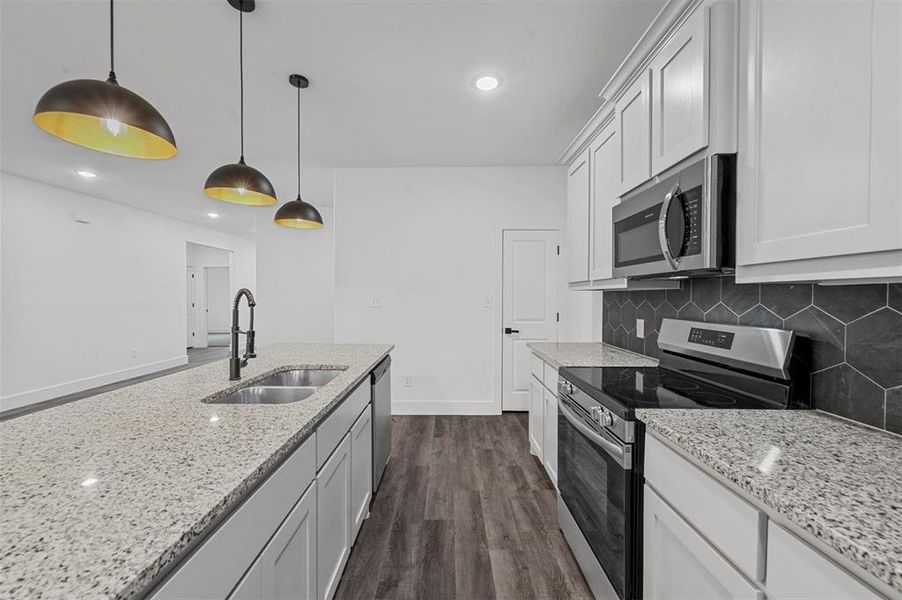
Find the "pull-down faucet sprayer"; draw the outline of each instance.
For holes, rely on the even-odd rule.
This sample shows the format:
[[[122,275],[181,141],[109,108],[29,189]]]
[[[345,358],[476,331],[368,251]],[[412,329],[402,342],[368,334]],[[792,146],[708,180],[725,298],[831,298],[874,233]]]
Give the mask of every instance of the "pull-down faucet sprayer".
[[[242,288],[237,293],[233,302],[231,334],[230,380],[237,380],[241,378],[240,371],[242,366],[246,366],[248,359],[256,357],[255,350],[254,309],[256,303],[253,294],[246,288]],[[247,331],[241,331],[239,327],[239,304],[242,296],[246,297],[250,312],[250,323]],[[244,334],[246,338],[246,351],[241,359],[238,355],[238,348],[239,334]]]

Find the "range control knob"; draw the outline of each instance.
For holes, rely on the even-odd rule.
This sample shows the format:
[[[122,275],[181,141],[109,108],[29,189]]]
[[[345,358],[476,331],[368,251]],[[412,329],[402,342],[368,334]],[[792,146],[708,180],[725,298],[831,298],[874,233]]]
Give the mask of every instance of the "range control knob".
[[[613,425],[613,416],[611,412],[605,411],[601,411],[598,420],[599,424],[604,427],[608,427]]]

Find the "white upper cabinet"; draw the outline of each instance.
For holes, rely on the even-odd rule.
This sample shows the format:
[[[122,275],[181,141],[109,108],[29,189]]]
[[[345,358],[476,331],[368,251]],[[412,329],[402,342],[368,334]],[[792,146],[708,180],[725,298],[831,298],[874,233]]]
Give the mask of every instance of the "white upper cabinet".
[[[742,280],[840,279],[902,276],[902,186],[900,180],[902,149],[902,3],[894,1],[841,0],[819,3],[750,0],[740,4],[739,146],[738,169],[737,276]]]
[[[605,280],[613,278],[613,207],[618,201],[618,174],[620,163],[620,155],[619,140],[614,121],[603,127],[589,148],[592,172],[591,223],[591,236],[590,274],[591,280]]]
[[[573,283],[585,282],[589,280],[589,213],[590,179],[589,154],[587,149],[568,167],[567,192],[567,236],[569,255],[568,282]]]
[[[616,103],[615,111],[617,128],[620,133],[620,154],[619,191],[621,195],[643,183],[651,177],[650,124],[651,117],[650,86],[651,70],[643,69],[637,78]]]
[[[708,145],[709,94],[708,89],[708,8],[701,5],[675,32],[652,61],[651,68],[651,107],[652,173],[658,174]]]

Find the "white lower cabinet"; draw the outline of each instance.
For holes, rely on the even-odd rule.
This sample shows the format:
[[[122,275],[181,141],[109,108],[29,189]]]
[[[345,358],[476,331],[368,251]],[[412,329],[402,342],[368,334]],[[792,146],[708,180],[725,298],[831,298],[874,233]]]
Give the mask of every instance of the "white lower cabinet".
[[[351,442],[349,433],[339,444],[317,475],[317,532],[317,568],[318,590],[317,597],[321,600],[329,600],[335,593],[344,567],[349,555],[352,541],[351,504]]]
[[[831,600],[877,600],[881,597],[783,528],[771,522],[768,528],[767,554],[768,560],[767,591],[769,600],[821,600],[827,598]]]
[[[663,501],[650,487],[646,486],[644,504],[644,545],[643,586],[645,599],[700,600],[763,600],[764,594],[750,582],[698,533]]]
[[[308,600],[316,597],[317,567],[317,503],[316,482],[314,481],[275,534],[256,561],[230,596],[230,600]]]
[[[548,475],[555,487],[557,487],[557,472],[558,468],[557,459],[557,436],[558,430],[557,407],[557,397],[551,392],[546,389],[544,392],[544,418],[543,422],[544,426],[544,465]]]
[[[372,415],[371,406],[368,406],[357,419],[350,432],[351,458],[351,507],[352,541],[357,537],[361,527],[369,512],[370,503],[372,496],[372,462],[373,458],[372,449]]]
[[[544,424],[544,386],[534,375],[530,381],[529,435],[530,451],[541,461],[543,461]]]

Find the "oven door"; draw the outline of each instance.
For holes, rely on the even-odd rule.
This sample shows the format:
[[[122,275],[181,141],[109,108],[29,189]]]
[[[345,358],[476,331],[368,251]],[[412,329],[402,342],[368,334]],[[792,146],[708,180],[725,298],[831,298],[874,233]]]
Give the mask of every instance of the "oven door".
[[[558,405],[558,483],[561,499],[620,600],[633,600],[638,592],[638,574],[637,542],[632,535],[639,530],[635,519],[639,517],[634,505],[636,493],[632,445],[625,444],[612,435],[586,421],[583,410],[562,396]]]

